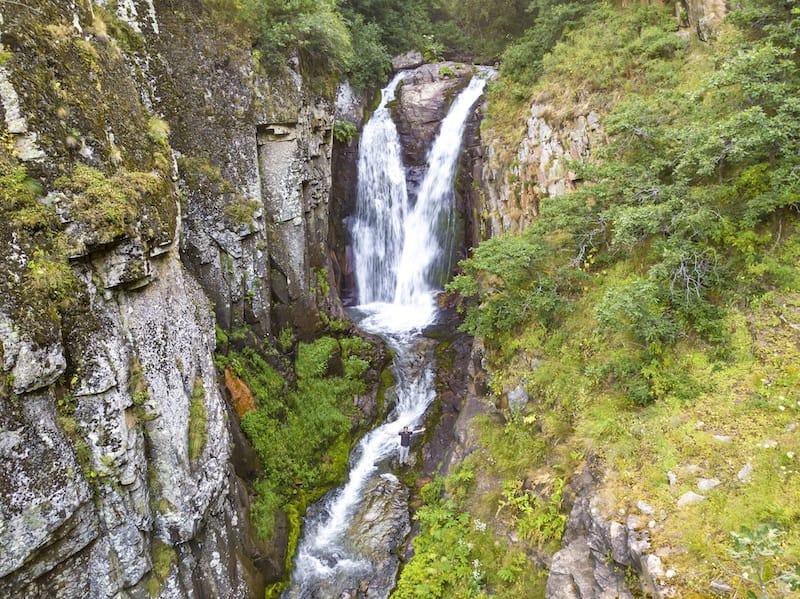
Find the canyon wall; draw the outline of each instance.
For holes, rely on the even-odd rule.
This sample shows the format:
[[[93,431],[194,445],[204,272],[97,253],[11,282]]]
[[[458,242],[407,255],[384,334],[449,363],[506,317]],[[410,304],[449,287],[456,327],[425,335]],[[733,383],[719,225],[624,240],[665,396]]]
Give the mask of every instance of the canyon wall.
[[[333,101],[307,94],[295,63],[276,73],[265,73],[252,57],[248,35],[227,16],[190,0],[131,0],[107,2],[33,0],[2,5],[0,86],[3,120],[4,219],[0,231],[5,250],[0,262],[0,358],[3,380],[0,407],[0,540],[5,549],[0,560],[0,595],[22,597],[259,596],[269,578],[282,570],[285,549],[263,545],[249,529],[247,494],[232,459],[236,431],[212,360],[216,326],[230,333],[246,327],[261,343],[289,328],[298,338],[312,338],[326,319],[342,316],[328,245]],[[36,199],[23,206],[13,192]]]

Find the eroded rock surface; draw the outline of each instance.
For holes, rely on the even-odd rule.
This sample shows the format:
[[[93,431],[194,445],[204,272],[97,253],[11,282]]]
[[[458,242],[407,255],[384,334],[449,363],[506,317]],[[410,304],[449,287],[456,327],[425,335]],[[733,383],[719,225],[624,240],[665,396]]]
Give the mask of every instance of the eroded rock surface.
[[[192,1],[64,2],[33,0],[3,4],[0,31],[8,58],[0,70],[2,116],[9,143],[2,155],[4,173],[21,164],[36,182],[35,199],[46,211],[47,225],[61,237],[46,248],[64,252],[51,258],[39,245],[42,237],[22,212],[3,214],[0,239],[6,251],[0,260],[0,454],[0,595],[11,597],[247,597],[263,595],[264,582],[281,574],[286,555],[258,541],[249,526],[248,496],[233,468],[232,444],[242,440],[213,365],[216,325],[228,331],[246,326],[264,338],[287,327],[304,336],[315,335],[323,318],[342,315],[328,247],[333,101],[309,97],[291,64],[280,76],[264,77],[251,55],[249,42],[209,8]],[[279,521],[276,545],[285,544],[285,526]],[[33,287],[30,274],[44,272]]]

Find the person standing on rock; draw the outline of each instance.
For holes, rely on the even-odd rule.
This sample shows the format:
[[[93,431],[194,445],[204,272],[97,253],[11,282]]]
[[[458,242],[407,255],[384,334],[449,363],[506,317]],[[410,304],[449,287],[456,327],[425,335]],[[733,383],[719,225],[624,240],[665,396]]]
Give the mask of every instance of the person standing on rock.
[[[398,457],[400,466],[407,466],[410,447],[410,442],[413,434],[425,431],[424,427],[417,428],[412,431],[408,426],[404,426],[402,431],[398,433],[400,437],[399,453]]]

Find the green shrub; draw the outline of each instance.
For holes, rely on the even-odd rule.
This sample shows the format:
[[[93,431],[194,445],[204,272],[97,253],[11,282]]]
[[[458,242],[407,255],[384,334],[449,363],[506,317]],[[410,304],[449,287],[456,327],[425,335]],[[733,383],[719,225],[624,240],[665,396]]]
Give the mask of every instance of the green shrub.
[[[380,26],[376,23],[366,22],[362,15],[356,15],[351,24],[352,52],[348,58],[346,68],[349,79],[354,91],[358,94],[365,89],[379,87],[385,82],[387,76],[391,69],[391,58],[385,46],[381,41],[382,33]],[[336,135],[336,129],[334,126],[334,134],[340,143],[349,142],[355,132],[355,127],[345,141]]]
[[[242,428],[250,440],[262,463],[264,475],[257,485],[257,496],[251,514],[260,534],[267,536],[272,532],[276,510],[282,509],[290,502],[300,501],[302,508],[339,481],[346,471],[353,409],[352,396],[366,392],[362,378],[368,367],[369,344],[358,338],[342,338],[323,337],[313,342],[298,344],[295,364],[296,388],[292,389],[282,376],[252,349],[239,354],[230,354],[221,360],[223,366],[230,366],[248,385],[256,399],[256,409],[248,412],[242,417]]]
[[[352,139],[356,136],[357,132],[356,125],[348,121],[335,121],[333,128],[333,135],[337,142],[344,144],[349,144]]]
[[[301,68],[316,79],[338,75],[344,72],[351,53],[351,39],[344,21],[333,0],[241,0],[242,17],[253,31],[255,44],[262,58],[268,66],[282,66],[287,58],[296,52],[301,60]]]

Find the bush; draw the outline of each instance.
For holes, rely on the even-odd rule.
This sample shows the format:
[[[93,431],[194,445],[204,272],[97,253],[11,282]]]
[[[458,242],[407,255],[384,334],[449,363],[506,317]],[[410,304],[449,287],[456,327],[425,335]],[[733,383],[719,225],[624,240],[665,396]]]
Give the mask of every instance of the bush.
[[[351,26],[352,51],[347,60],[346,69],[353,89],[357,93],[369,88],[382,86],[391,68],[391,58],[385,46],[381,41],[382,31],[376,23],[367,23],[361,15],[356,15]],[[352,137],[352,133],[346,139],[348,142]],[[338,135],[337,140],[342,142]]]
[[[256,45],[263,59],[268,66],[276,67],[284,65],[286,59],[296,52],[300,58],[302,70],[313,76],[335,77],[344,72],[351,53],[351,40],[346,25],[333,0],[242,0],[241,10],[243,18],[253,31]]]
[[[296,389],[290,389],[285,379],[251,349],[239,354],[230,354],[218,361],[224,366],[229,366],[248,384],[256,400],[256,409],[248,411],[242,418],[242,428],[255,448],[263,467],[264,475],[257,485],[258,496],[252,511],[253,520],[262,535],[270,536],[276,511],[301,496],[304,503],[314,500],[339,481],[346,470],[354,395],[364,393],[365,387],[362,378],[370,363],[365,359],[371,346],[360,339],[323,337],[311,343],[299,343],[295,367],[297,382]]]
[[[355,137],[357,130],[355,124],[348,121],[335,121],[333,128],[333,135],[337,142],[344,144],[349,144],[351,140]]]

